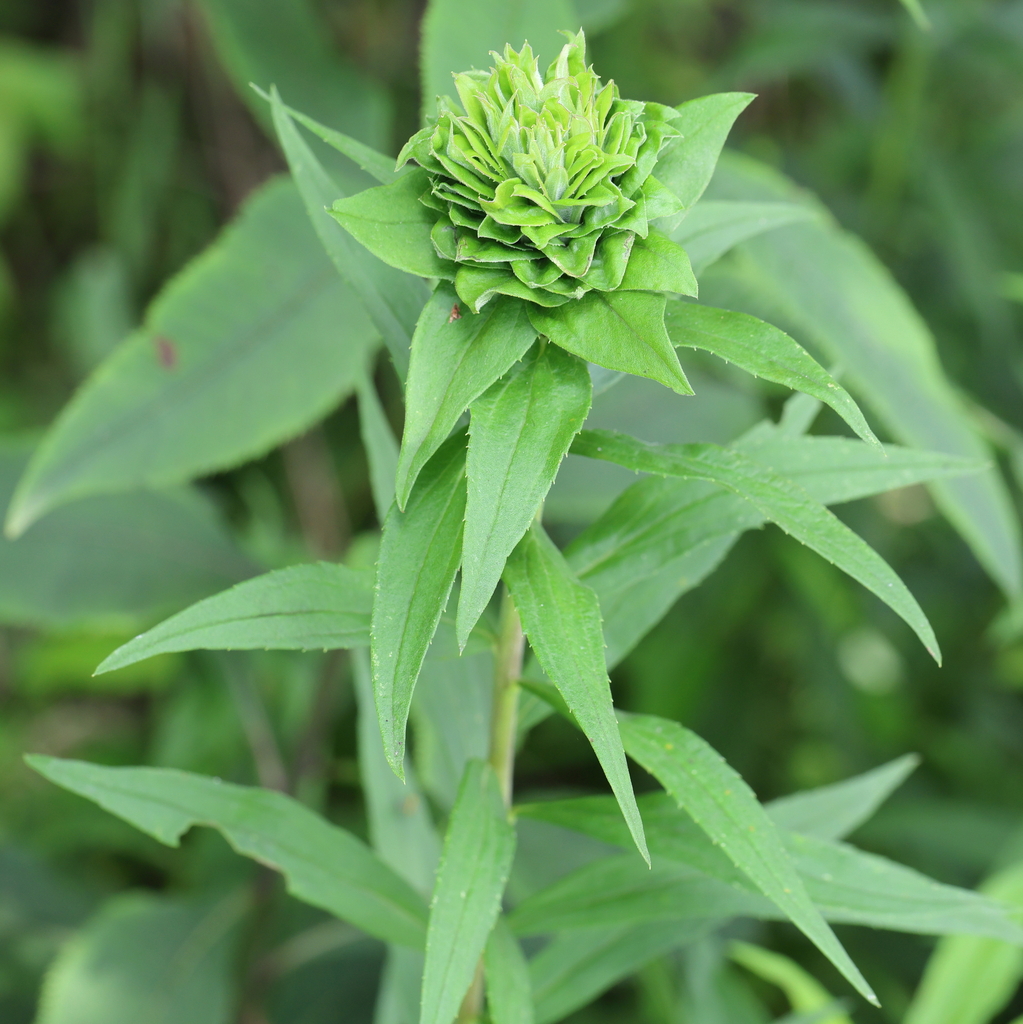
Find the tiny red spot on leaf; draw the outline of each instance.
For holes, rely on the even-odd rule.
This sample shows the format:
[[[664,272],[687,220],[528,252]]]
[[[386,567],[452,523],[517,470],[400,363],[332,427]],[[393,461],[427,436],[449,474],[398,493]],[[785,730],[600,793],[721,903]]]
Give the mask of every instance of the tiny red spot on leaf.
[[[163,336],[156,336],[153,340],[158,361],[163,368],[170,370],[175,368],[178,362],[179,355],[177,347],[174,342]]]

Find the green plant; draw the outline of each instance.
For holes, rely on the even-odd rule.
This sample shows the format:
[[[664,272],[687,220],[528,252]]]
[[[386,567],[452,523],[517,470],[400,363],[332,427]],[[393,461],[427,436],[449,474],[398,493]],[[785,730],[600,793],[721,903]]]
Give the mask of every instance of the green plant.
[[[294,896],[389,944],[381,1006],[422,983],[420,1021],[558,1021],[623,977],[674,949],[714,951],[715,934],[735,918],[792,921],[868,1000],[875,997],[828,922],[1018,942],[1023,935],[1007,904],[933,881],[839,841],[875,809],[912,766],[904,760],[848,782],[766,806],[696,733],[667,718],[615,712],[607,674],[685,591],[709,575],[741,533],[771,521],[858,581],[905,619],[936,658],[937,640],[916,601],[889,566],[826,506],[916,482],[984,480],[988,490],[947,490],[945,500],[976,539],[979,503],[996,485],[960,414],[948,420],[968,441],[957,455],[879,444],[852,397],[790,334],[753,315],[691,301],[704,274],[720,295],[745,270],[826,353],[828,313],[799,291],[812,275],[774,282],[752,248],[721,256],[780,227],[796,261],[825,261],[843,287],[899,307],[899,293],[817,207],[764,168],[731,165],[732,181],[778,195],[703,199],[725,138],[749,94],[716,94],[672,108],[622,101],[584,66],[582,34],[572,38],[540,88],[529,51],[506,51],[493,74],[456,77],[466,117],[450,102],[407,149],[419,166],[409,169],[267,96],[294,182],[265,186],[222,240],[165,289],[142,329],[84,387],[28,464],[8,516],[15,532],[71,499],[139,486],[165,486],[240,463],[316,421],[343,395],[356,392],[381,534],[353,551],[349,566],[326,562],[280,568],[195,604],[118,648],[100,671],[131,667],[156,654],[201,650],[349,650],[360,708],[359,756],[373,849],[280,789],[292,781],[264,755],[259,789],[161,768],[113,768],[45,757],[31,760],[38,771],[173,846],[193,824],[216,827],[237,851],[283,873]],[[651,444],[617,430],[583,429],[595,394],[629,386],[623,373],[691,394],[675,349],[696,349],[803,394],[728,444]],[[553,714],[586,735],[615,795],[511,804],[516,749]],[[543,504],[567,453],[641,474],[566,544],[557,545],[544,528]],[[604,843],[599,857],[502,904],[523,822]],[[884,352],[910,379],[877,383],[883,418],[897,432],[901,400],[941,416],[948,389],[926,346]],[[496,102],[502,75],[528,77],[537,92],[570,96],[540,131],[520,126],[518,159],[506,160]],[[405,427],[399,449],[367,368],[383,338],[405,387]],[[381,183],[344,199],[294,122],[303,123]],[[771,958],[734,946],[733,958],[769,980],[788,979],[795,1011],[843,1013]],[[74,972],[88,953],[72,948],[53,972],[41,1011],[56,1020],[75,999]],[[211,965],[228,959],[225,938],[251,906],[226,897],[216,908]],[[104,936],[151,919],[170,931],[167,908],[135,903],[101,922]],[[416,685],[430,673],[463,677],[440,706],[419,702]],[[806,435],[824,402],[863,439]],[[257,753],[271,732],[242,683],[238,702]],[[849,343],[843,353],[866,393],[886,371]],[[626,754],[664,787],[635,795]],[[455,776],[439,784],[430,744],[451,758]],[[345,285],[307,237],[301,203]],[[457,718],[461,701],[487,708],[489,725]],[[518,939],[552,938],[527,960]],[[564,141],[574,104],[586,131]],[[404,745],[410,714],[418,733],[414,759]],[[521,126],[531,105],[507,112]],[[560,162],[573,137],[587,143]],[[428,806],[416,775],[430,776]]]

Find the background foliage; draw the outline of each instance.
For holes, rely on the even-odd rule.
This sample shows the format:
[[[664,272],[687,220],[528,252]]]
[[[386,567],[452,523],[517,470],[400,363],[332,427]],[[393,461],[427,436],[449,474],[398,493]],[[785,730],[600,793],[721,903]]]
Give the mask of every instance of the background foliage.
[[[278,1023],[370,1020],[383,947],[289,897],[208,829],[189,834],[180,855],[31,774],[20,761],[25,751],[196,771],[238,782],[286,788],[362,835],[368,827],[360,788],[391,784],[356,759],[358,655],[172,654],[94,678],[91,670],[115,647],[174,610],[263,570],[344,554],[355,569],[370,562],[378,492],[358,443],[359,418],[400,425],[399,383],[383,359],[374,369],[383,409],[367,398],[364,358],[335,344],[339,323],[358,336],[361,312],[302,219],[299,196],[284,182],[265,190],[203,257],[214,281],[189,269],[141,316],[167,280],[209,245],[257,186],[284,169],[265,104],[246,84],[275,85],[294,107],[391,153],[418,126],[418,4],[404,0],[245,3],[240,0],[6,0],[0,19],[0,487],[9,496],[38,438],[89,371],[130,335],[118,356],[144,395],[152,352],[187,381],[167,405],[141,419],[130,396],[101,388],[75,407],[80,448],[55,453],[33,494],[77,497],[0,549],[0,1016],[49,1024],[137,1021],[157,985],[187,1021],[225,1021],[242,990],[241,1019]],[[865,239],[905,288],[935,335],[943,364],[1010,475],[1023,473],[1023,323],[1023,5],[1016,0],[930,0],[928,30],[892,0],[576,0],[598,69],[627,95],[674,104],[719,89],[757,92],[729,143],[816,191],[841,223]],[[618,705],[683,721],[709,740],[765,799],[850,776],[910,750],[924,759],[906,786],[857,836],[858,844],[968,887],[1023,854],[1023,615],[1004,611],[1017,569],[992,540],[983,567],[920,488],[844,506],[842,516],[889,560],[924,606],[946,655],[939,670],[900,621],[842,575],[773,529],[746,533],[720,570],[682,600],[612,673]],[[725,441],[780,407],[786,392],[692,359],[697,394],[681,416],[641,382],[619,384],[590,425],[631,429],[655,441]],[[774,1013],[814,1008],[780,996],[778,967],[735,954],[745,973],[707,974],[699,951],[657,960],[577,1019],[710,1022],[706,985],[724,986],[727,1000],[757,998]],[[901,1021],[931,947],[929,939],[841,928],[843,941],[879,991],[885,1010],[856,1006],[855,1019]],[[580,735],[553,718],[535,729],[518,762],[522,796],[600,790],[600,772]],[[428,661],[416,722],[416,763],[431,801],[450,808],[462,760],[428,711],[454,681]],[[608,477],[571,458],[547,505],[553,533],[568,541],[607,496]],[[299,380],[268,426],[256,384],[288,369],[273,360],[285,338],[295,359],[322,369]],[[151,431],[208,433],[215,422],[217,442],[202,464],[149,459]],[[774,925],[752,934],[838,990],[837,976],[793,929]],[[526,893],[544,877],[550,833],[524,831],[511,885]],[[248,343],[247,325],[311,292],[317,298],[262,348]],[[126,464],[155,491],[86,495],[76,482],[91,475],[115,493]],[[228,407],[201,386],[225,366],[247,383]],[[215,309],[218,293],[248,287],[253,301],[228,323]],[[102,983],[87,999],[58,980],[83,962]],[[353,190],[371,182],[316,142],[318,156]],[[709,299],[744,282],[736,259],[704,287]],[[895,310],[871,309],[898,344],[912,345]],[[215,277],[229,248],[250,258],[239,279]],[[209,320],[183,323],[180,310],[206,300]],[[739,172],[720,174],[711,193],[729,199]],[[472,64],[473,25],[450,44]],[[324,424],[267,453],[270,439],[303,431],[325,415]],[[434,3],[426,32],[442,30],[447,3]],[[88,433],[114,406],[118,432]],[[38,1000],[43,976],[59,954],[61,968]],[[255,891],[257,928],[239,895]],[[581,845],[562,852],[580,864],[593,853]],[[997,1020],[1023,1013],[1019,996]],[[467,723],[484,710],[459,702]],[[818,429],[843,432],[829,412]],[[1005,1000],[1020,968],[1008,965]],[[131,936],[161,935],[157,949]],[[546,4],[559,24],[568,6]]]

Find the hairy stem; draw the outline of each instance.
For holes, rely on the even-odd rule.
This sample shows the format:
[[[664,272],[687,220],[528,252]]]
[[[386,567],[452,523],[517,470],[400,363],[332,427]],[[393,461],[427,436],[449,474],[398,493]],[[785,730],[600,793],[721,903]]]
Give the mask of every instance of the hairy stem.
[[[517,728],[517,709],[524,648],[524,638],[520,618],[510,593],[505,589],[502,599],[498,639],[495,655],[495,667],[490,729],[489,762],[497,775],[505,807],[511,807]],[[474,1024],[481,1018],[484,998],[484,973],[481,959],[472,985],[464,998],[456,1024]]]

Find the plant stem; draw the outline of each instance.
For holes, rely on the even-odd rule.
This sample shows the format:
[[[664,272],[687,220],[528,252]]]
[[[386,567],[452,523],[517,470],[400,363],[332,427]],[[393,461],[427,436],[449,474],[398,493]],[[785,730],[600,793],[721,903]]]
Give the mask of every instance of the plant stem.
[[[509,592],[505,589],[502,598],[495,664],[490,730],[489,762],[497,775],[505,806],[510,809],[512,797],[515,753],[517,734],[517,709],[524,648],[524,639],[520,617]],[[472,984],[463,1001],[456,1024],[474,1024],[481,1018],[484,998],[484,972],[481,958]]]
[[[489,761],[497,774],[506,808],[511,806],[517,726],[517,709],[524,648],[524,640],[520,618],[511,596],[506,589],[502,599],[493,691]]]

